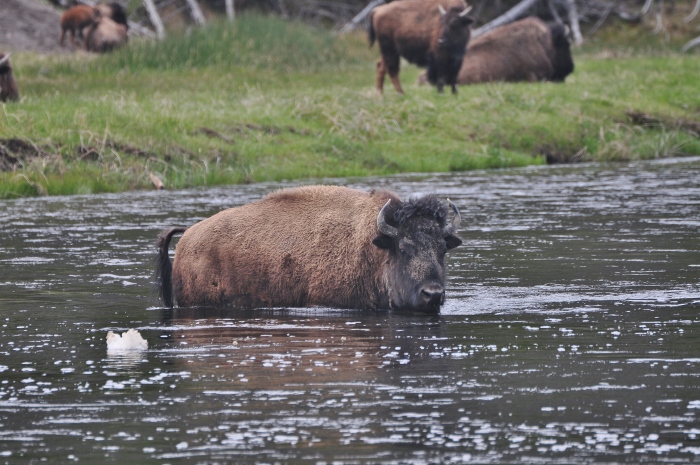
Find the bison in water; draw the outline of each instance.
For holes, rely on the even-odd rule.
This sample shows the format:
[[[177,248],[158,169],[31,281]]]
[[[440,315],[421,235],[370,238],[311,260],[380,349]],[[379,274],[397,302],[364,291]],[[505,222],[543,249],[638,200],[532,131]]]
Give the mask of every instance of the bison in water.
[[[370,47],[377,41],[382,54],[377,63],[376,85],[379,92],[383,91],[384,80],[387,71],[397,92],[404,94],[398,77],[401,57],[420,67],[427,67],[428,81],[437,86],[440,93],[445,85],[451,86],[452,92],[456,93],[456,80],[470,35],[470,25],[473,21],[467,15],[471,8],[462,0],[404,0],[376,7],[370,14],[369,39]]]
[[[164,305],[173,307],[173,290],[179,306],[292,307],[326,306],[340,308],[413,310],[437,313],[445,298],[445,253],[463,242],[456,235],[460,219],[459,210],[450,202],[445,202],[432,195],[404,201],[389,191],[365,192],[344,187],[326,186],[308,186],[277,191],[257,202],[223,211],[188,228],[173,228],[160,234],[158,242],[157,286]],[[172,265],[168,255],[169,244],[173,235],[183,232]],[[450,208],[454,214],[451,221],[447,221]]]
[[[10,57],[10,53],[6,54],[0,52],[0,101],[4,102],[9,100],[13,101],[19,99],[19,92],[15,80],[13,76],[11,64],[9,59]]]
[[[549,25],[534,16],[492,30],[469,43],[464,60],[457,79],[458,85],[500,81],[518,82],[523,81],[548,81],[563,82],[568,74],[573,71],[574,65],[564,25]],[[424,74],[420,79],[423,84],[428,79]]]
[[[86,5],[77,5],[66,10],[63,14],[60,19],[61,35],[60,33],[59,44],[63,47],[66,33],[70,32],[70,41],[74,48],[79,48],[76,39],[76,35],[82,39],[83,29],[93,25],[100,17],[100,11],[96,8]]]

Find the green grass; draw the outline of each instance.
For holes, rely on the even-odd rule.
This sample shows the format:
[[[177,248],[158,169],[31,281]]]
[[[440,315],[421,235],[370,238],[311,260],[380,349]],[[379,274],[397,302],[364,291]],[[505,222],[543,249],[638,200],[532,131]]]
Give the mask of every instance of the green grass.
[[[624,160],[700,154],[698,136],[675,126],[675,120],[700,121],[700,93],[696,92],[700,65],[697,54],[682,56],[669,49],[642,55],[627,52],[622,57],[607,53],[596,42],[576,54],[576,71],[564,83],[493,84],[461,87],[457,97],[415,84],[419,69],[404,63],[401,77],[407,96],[397,96],[388,81],[383,98],[374,91],[374,65],[379,51],[367,49],[365,35],[335,36],[330,32],[272,18],[240,16],[233,26],[223,22],[160,42],[133,39],[128,47],[107,56],[47,56],[17,53],[13,60],[22,100],[0,106],[0,140],[22,140],[25,149],[13,155],[22,162],[17,170],[0,172],[0,197],[86,193],[152,188],[149,173],[160,177],[168,188],[319,177],[355,176],[409,172],[454,171],[542,164],[546,155],[565,160]],[[667,127],[643,128],[631,125],[625,114],[629,110],[643,111],[668,121]]]

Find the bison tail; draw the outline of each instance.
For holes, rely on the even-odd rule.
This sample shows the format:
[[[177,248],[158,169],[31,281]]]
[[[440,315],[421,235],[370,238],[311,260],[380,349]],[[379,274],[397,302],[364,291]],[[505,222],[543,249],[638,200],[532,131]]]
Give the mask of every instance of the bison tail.
[[[173,308],[172,281],[172,265],[170,261],[168,249],[172,238],[175,234],[184,233],[187,228],[181,227],[175,227],[168,230],[161,232],[157,238],[156,245],[158,252],[156,259],[156,280],[154,284],[154,288],[158,293],[160,299],[165,307]]]
[[[373,24],[373,11],[369,16],[368,37],[369,47],[370,49],[373,45],[376,39],[376,35]]]

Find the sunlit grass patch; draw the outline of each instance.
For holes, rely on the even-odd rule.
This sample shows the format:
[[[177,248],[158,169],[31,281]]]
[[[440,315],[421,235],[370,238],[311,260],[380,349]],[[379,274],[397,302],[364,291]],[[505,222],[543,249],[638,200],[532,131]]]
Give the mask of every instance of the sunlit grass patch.
[[[434,88],[416,85],[418,69],[403,62],[401,76],[407,95],[397,95],[389,85],[380,97],[373,87],[377,49],[368,50],[363,33],[341,36],[300,24],[256,16],[241,16],[233,25],[223,22],[158,42],[136,40],[116,53],[96,57],[79,54],[60,57],[18,54],[14,60],[22,101],[0,106],[0,141],[22,140],[30,147],[23,153],[1,154],[19,161],[0,169],[0,197],[99,192],[151,188],[151,174],[162,180],[166,188],[321,177],[380,175],[407,172],[454,171],[583,160],[622,160],[700,154],[697,135],[677,121],[700,121],[700,96],[696,91],[700,64],[695,57],[668,53],[654,57],[600,58],[587,52],[575,55],[576,71],[563,83],[497,83],[460,87],[458,96],[437,93]],[[649,113],[664,123],[652,127],[636,125],[626,116],[629,111]]]

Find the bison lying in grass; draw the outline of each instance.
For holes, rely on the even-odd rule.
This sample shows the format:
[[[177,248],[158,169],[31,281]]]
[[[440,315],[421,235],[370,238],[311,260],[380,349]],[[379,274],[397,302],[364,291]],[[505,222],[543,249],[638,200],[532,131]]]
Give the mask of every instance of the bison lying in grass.
[[[341,308],[414,310],[437,314],[445,298],[445,253],[463,242],[455,235],[461,218],[454,204],[429,196],[403,202],[389,191],[366,192],[337,186],[309,186],[275,192],[256,202],[223,211],[188,228],[173,228],[159,235],[157,283],[164,306],[173,307],[173,290],[179,306],[292,307],[323,306]],[[173,235],[182,233],[172,266],[168,255],[168,247]],[[454,213],[453,220],[447,221],[450,209]]]
[[[103,16],[86,30],[85,37],[85,49],[89,51],[101,53],[107,52],[124,45],[128,42],[128,33],[126,25],[117,23],[110,18]]]
[[[469,40],[471,19],[466,14],[471,10],[463,0],[404,0],[376,7],[370,15],[369,38],[370,47],[377,41],[382,54],[377,63],[376,86],[381,94],[387,71],[397,92],[404,94],[398,77],[401,57],[420,67],[427,67],[428,81],[437,86],[440,93],[445,85],[451,86],[452,92],[456,92],[456,78],[462,63],[465,48]]]
[[[68,9],[60,18],[61,32],[59,40],[61,46],[63,46],[66,33],[69,32],[72,45],[77,48],[76,36],[84,42],[83,46],[87,51],[105,52],[125,44],[128,40],[128,21],[126,11],[119,3],[113,2],[111,3],[100,3],[94,7],[86,5],[78,5]]]
[[[524,81],[545,81],[563,82],[568,74],[573,71],[574,65],[564,25],[550,25],[535,17],[529,17],[491,31],[471,41],[468,46],[457,80],[459,85],[499,81],[515,82]],[[421,83],[425,83],[428,77],[424,74],[419,78]]]
[[[10,53],[6,54],[0,52],[0,101],[4,102],[9,100],[12,101],[19,99],[19,93],[12,71],[10,60]]]

